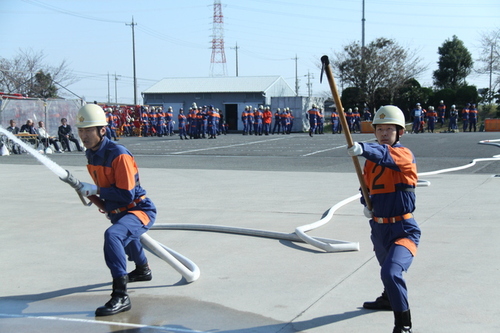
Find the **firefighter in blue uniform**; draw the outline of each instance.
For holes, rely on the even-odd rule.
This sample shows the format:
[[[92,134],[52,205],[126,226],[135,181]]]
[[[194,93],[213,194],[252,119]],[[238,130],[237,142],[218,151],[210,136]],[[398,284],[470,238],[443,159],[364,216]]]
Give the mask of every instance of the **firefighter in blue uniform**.
[[[340,124],[339,115],[337,111],[337,108],[334,106],[332,109],[331,117],[332,129],[332,134],[340,133],[339,124]]]
[[[360,133],[361,131],[361,120],[360,116],[359,109],[358,107],[355,107],[352,115],[353,119],[353,125],[352,129],[354,134],[356,131]]]
[[[156,115],[156,119],[157,127],[156,131],[158,136],[161,137],[164,135],[166,135],[166,131],[165,114],[163,111],[163,109],[161,106],[156,109],[157,114]]]
[[[184,114],[183,108],[180,108],[178,118],[178,127],[179,135],[181,140],[186,139],[188,139],[187,136],[186,128],[187,124],[187,118]]]
[[[448,131],[451,132],[458,132],[457,120],[458,116],[458,110],[457,110],[455,105],[452,105],[450,111],[449,118]]]
[[[446,105],[445,105],[443,100],[440,100],[440,103],[438,107],[437,116],[437,123],[439,123],[441,128],[443,127],[445,123],[446,109]]]
[[[469,128],[469,132],[473,131],[471,130],[473,129],[475,133],[476,132],[476,128],[478,116],[478,111],[476,108],[475,104],[471,104],[468,115]]]
[[[462,109],[462,118],[463,132],[466,132],[468,127],[469,121],[469,115],[470,107],[470,103],[467,103],[464,109]]]
[[[413,133],[418,134],[421,129],[421,124],[423,113],[420,103],[417,103],[415,108],[412,112],[413,119],[412,132]]]
[[[306,117],[309,121],[310,128],[309,131],[309,136],[312,137],[316,130],[316,129],[318,122],[319,112],[317,108],[316,104],[312,104],[312,105],[311,109],[307,111],[306,116]]]
[[[165,135],[168,136],[173,136],[174,134],[174,130],[173,113],[173,109],[170,105],[167,110],[164,114],[165,122],[166,126],[166,130]]]
[[[262,135],[263,133],[263,111],[264,109],[262,105],[260,105],[258,110],[256,107],[254,110],[254,129],[255,135]]]
[[[427,131],[433,133],[435,128],[435,124],[437,120],[438,116],[438,115],[435,111],[433,106],[429,106],[428,109],[430,109],[426,112],[427,124]]]
[[[113,278],[111,299],[103,306],[96,309],[95,316],[106,316],[130,310],[131,305],[127,290],[127,283],[137,281],[148,281],[153,278],[139,238],[153,225],[156,218],[156,208],[152,201],[146,196],[146,192],[141,185],[137,166],[134,158],[128,150],[123,146],[116,144],[105,136],[107,123],[105,114],[101,107],[95,104],[87,104],[78,111],[76,127],[80,138],[86,148],[87,168],[95,184],[81,183],[82,187],[76,191],[85,197],[96,196],[102,201],[107,216],[111,222],[111,226],[104,233],[104,258]],[[127,274],[127,257],[136,264],[135,270]]]
[[[403,272],[408,270],[417,251],[421,233],[420,229],[412,214],[415,209],[415,189],[417,181],[417,170],[414,156],[410,150],[399,143],[399,138],[404,134],[405,119],[402,111],[397,106],[388,105],[380,108],[376,113],[372,123],[378,143],[361,143],[355,142],[353,146],[347,149],[350,156],[362,156],[366,159],[363,176],[369,192],[372,209],[367,209],[365,200],[362,196],[361,203],[365,205],[364,214],[369,220],[371,228],[371,237],[377,259],[381,267],[380,275],[385,289],[383,294],[373,302],[364,302],[363,307],[368,309],[389,310],[394,312],[395,325],[393,333],[411,333],[411,320],[406,283],[403,277]]]
[[[276,131],[277,131],[279,135],[281,125],[281,121],[280,108],[277,108],[275,113],[274,114],[274,124],[272,132],[273,136]]]

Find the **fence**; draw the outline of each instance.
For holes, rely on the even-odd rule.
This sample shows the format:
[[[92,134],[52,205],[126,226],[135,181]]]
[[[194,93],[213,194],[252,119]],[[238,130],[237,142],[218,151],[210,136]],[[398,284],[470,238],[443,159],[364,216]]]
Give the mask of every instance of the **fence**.
[[[6,128],[10,126],[10,119],[15,120],[19,129],[29,119],[33,120],[36,128],[38,125],[38,121],[44,121],[47,132],[53,136],[57,134],[57,130],[60,125],[60,118],[67,118],[68,124],[74,127],[75,118],[79,109],[82,105],[82,100],[56,99],[48,99],[46,100],[25,98],[21,99],[3,98],[2,96],[0,103],[0,123],[2,127]],[[73,134],[77,135],[76,130]]]

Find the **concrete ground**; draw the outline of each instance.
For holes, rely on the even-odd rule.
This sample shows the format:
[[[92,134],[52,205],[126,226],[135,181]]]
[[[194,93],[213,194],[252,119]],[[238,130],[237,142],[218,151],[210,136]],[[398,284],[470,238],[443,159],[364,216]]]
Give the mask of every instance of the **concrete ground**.
[[[307,244],[273,239],[209,232],[173,230],[150,230],[150,236],[194,261],[201,270],[201,278],[189,284],[165,262],[148,254],[154,277],[152,281],[128,284],[133,309],[110,317],[94,317],[94,310],[108,300],[111,289],[109,272],[104,263],[102,252],[102,238],[109,221],[94,208],[83,206],[74,191],[43,166],[29,162],[26,156],[0,156],[1,197],[0,254],[2,269],[0,276],[0,332],[232,332],[236,333],[307,332],[392,332],[392,313],[363,310],[362,303],[376,298],[382,291],[378,265],[371,248],[368,223],[357,200],[339,208],[329,223],[308,233],[315,236],[360,243],[360,252],[327,253]],[[306,134],[291,137],[300,153],[282,159],[276,158],[286,150],[279,146],[274,151],[249,152],[245,137],[224,138],[211,145],[221,145],[218,151],[204,150],[208,141],[193,142],[189,154],[165,153],[164,163],[152,167],[144,161],[153,159],[137,149],[142,184],[159,209],[157,224],[175,223],[221,225],[293,233],[296,227],[317,221],[333,205],[357,193],[357,177],[347,169],[310,171],[303,159],[294,170],[289,164],[305,155],[331,148],[333,136],[309,138]],[[500,332],[499,288],[500,268],[496,265],[500,243],[500,226],[496,212],[499,205],[500,161],[488,161],[468,170],[423,176],[432,186],[418,188],[416,218],[422,229],[421,246],[412,266],[406,275],[415,332]],[[446,161],[433,161],[433,155],[421,152],[413,140],[442,140],[444,145],[461,138],[467,143],[467,132],[463,137],[438,134],[407,137],[416,156],[421,158],[423,171],[437,170],[438,166],[462,165],[470,156],[451,150],[445,151]],[[76,153],[50,157],[82,181],[89,181],[84,158]],[[258,166],[248,158],[246,167],[232,167],[236,153],[224,157],[224,152],[238,146],[239,156],[257,155]],[[498,148],[479,146],[474,139],[477,158],[498,155]],[[348,165],[350,159],[339,143],[339,166]],[[142,139],[124,138],[120,143],[133,147]],[[470,133],[480,139],[493,139],[500,135]],[[180,145],[180,141],[165,142],[167,148]],[[182,168],[183,159],[192,159],[188,167]],[[266,172],[265,161],[267,156],[271,167]],[[215,156],[220,166],[210,163]],[[279,170],[280,160],[285,171]]]

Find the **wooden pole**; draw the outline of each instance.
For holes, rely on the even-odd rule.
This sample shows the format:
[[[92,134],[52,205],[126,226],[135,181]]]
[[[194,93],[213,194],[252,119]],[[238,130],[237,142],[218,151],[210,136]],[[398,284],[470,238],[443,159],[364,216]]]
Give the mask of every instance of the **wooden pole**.
[[[347,147],[352,147],[354,144],[349,128],[342,104],[334,79],[329,60],[328,56],[324,55],[326,56],[321,57],[322,67],[322,75],[324,70],[326,74],[327,78],[332,94],[336,106],[339,114],[340,119],[347,143]],[[355,169],[360,185],[362,194],[366,203],[367,208],[370,210],[372,209],[371,201],[369,196],[368,189],[365,183],[363,176],[362,170],[357,156],[352,156],[352,158]]]

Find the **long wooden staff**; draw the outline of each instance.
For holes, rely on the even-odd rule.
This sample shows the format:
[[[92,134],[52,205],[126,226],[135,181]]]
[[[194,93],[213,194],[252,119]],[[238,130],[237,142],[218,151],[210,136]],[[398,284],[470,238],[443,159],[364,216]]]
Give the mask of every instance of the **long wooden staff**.
[[[354,144],[349,128],[339,94],[335,83],[328,56],[325,55],[321,57],[322,67],[320,82],[321,82],[323,73],[325,71],[328,81],[339,115],[342,127],[344,131],[348,147],[352,147]],[[363,176],[361,167],[357,156],[352,156],[352,158],[355,169],[360,185],[362,194],[366,203],[367,208],[370,210],[372,209],[371,201],[369,196],[368,189],[365,183]]]

